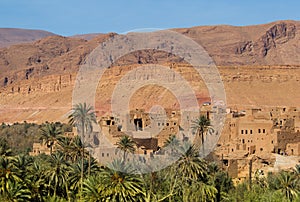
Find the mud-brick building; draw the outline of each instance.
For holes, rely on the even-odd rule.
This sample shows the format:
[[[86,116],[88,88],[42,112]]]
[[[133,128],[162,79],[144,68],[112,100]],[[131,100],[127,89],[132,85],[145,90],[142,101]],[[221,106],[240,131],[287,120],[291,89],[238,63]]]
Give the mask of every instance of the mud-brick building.
[[[50,148],[48,147],[47,146],[44,141],[37,143],[33,143],[33,145],[32,152],[29,152],[29,155],[34,156],[36,156],[40,154],[45,154],[50,155]],[[73,128],[72,132],[66,132],[65,131],[64,136],[69,138],[73,138],[78,135],[77,132],[76,128]],[[56,146],[57,144],[55,141],[53,147],[52,151],[54,152],[56,150]]]
[[[300,123],[300,113],[298,109],[293,107],[276,107],[274,108],[262,110],[258,108],[249,110],[233,111],[228,114],[224,128],[215,152],[223,161],[223,165],[232,177],[239,179],[245,179],[248,171],[244,161],[246,159],[257,157],[257,166],[252,168],[253,170],[258,169],[270,168],[274,161],[274,156],[300,156],[300,133],[299,129]]]
[[[269,153],[274,152],[274,146],[276,143],[276,137],[273,133],[273,121],[268,117],[266,113],[262,113],[259,109],[255,109],[246,111],[238,112],[233,112],[227,115],[226,124],[224,128],[224,133],[220,139],[219,144],[221,152],[226,156],[239,153],[242,155],[250,154]]]
[[[233,157],[229,159],[224,160],[223,169],[227,171],[229,175],[233,178],[235,184],[243,181],[247,179],[249,179],[250,173],[251,172],[253,178],[255,171],[259,170],[263,173],[267,174],[270,170],[269,168],[275,165],[275,158],[273,157],[269,157],[268,159],[259,157],[255,155],[253,155],[243,158]],[[250,168],[251,165],[251,170]]]
[[[241,155],[252,154],[279,153],[277,154],[291,154],[296,155],[297,146],[293,143],[300,142],[299,128],[300,124],[300,111],[293,107],[289,108],[285,107],[278,107],[263,111],[258,108],[248,110],[236,111],[232,111],[227,117],[223,132],[224,133],[221,137],[219,143],[220,148],[219,149],[224,155],[228,155],[240,153]],[[286,153],[287,144],[289,144],[290,151]]]
[[[277,144],[275,147],[275,153],[281,154],[292,155],[300,155],[299,151],[300,141],[300,132],[297,132],[285,130],[286,131],[281,131],[277,132],[276,137],[277,135]]]
[[[288,130],[293,131],[295,132],[300,131],[300,110],[295,107],[289,107],[291,108],[283,107],[274,107],[276,108],[271,108],[270,113],[270,117],[271,119],[274,123],[274,128],[282,130]]]
[[[278,108],[272,109],[271,114],[272,119],[274,124],[273,126],[276,133],[277,144],[275,147],[274,152],[278,154],[293,155],[300,155],[299,149],[300,145],[300,112],[294,107],[290,108]]]
[[[162,147],[164,143],[169,137],[169,136],[174,134],[178,134],[179,130],[179,124],[180,114],[176,111],[170,109],[166,109],[166,110],[162,112],[158,111],[151,113],[145,112],[145,109],[137,109],[135,110],[131,110],[129,114],[122,115],[119,122],[121,130],[124,134],[130,134],[138,143],[140,138],[140,142],[144,142],[146,141],[141,139],[148,139],[149,143],[146,145],[156,145],[156,148],[151,148],[151,150],[156,150],[157,146]],[[157,141],[157,144],[154,144],[155,141]]]
[[[237,133],[239,144],[237,144],[237,150],[243,150],[249,152],[250,154],[259,153],[265,152],[270,153],[274,150],[275,138],[275,137],[272,133],[272,121],[268,120],[261,119],[259,120],[245,120],[239,119],[241,120],[237,121],[238,129]],[[233,147],[232,149],[231,147],[231,153],[232,151]]]
[[[151,113],[147,112],[143,109],[135,109],[128,112],[117,114],[116,117],[110,116],[102,117],[99,122],[101,129],[102,136],[103,134],[112,145],[108,148],[107,145],[98,148],[97,156],[98,162],[105,162],[109,161],[116,156],[116,142],[124,135],[130,136],[136,143],[136,154],[145,155],[150,155],[150,156],[163,147],[167,139],[172,135],[177,135],[179,140],[185,138],[187,134],[191,133],[191,124],[195,119],[199,117],[199,113],[187,112],[183,115],[178,111],[170,109],[159,109],[151,111]],[[209,117],[209,110],[200,113]],[[181,116],[187,117],[186,120],[181,120]],[[206,109],[210,109],[210,105],[203,107]]]
[[[296,155],[294,156],[300,156],[300,143],[298,142],[294,143],[287,143],[285,149],[285,153],[290,156]]]
[[[33,145],[32,152],[29,152],[29,155],[34,156],[36,156],[40,154],[45,154],[50,155],[50,148],[48,148],[46,144],[43,143],[45,142],[40,142],[42,143],[33,143]]]
[[[106,134],[110,134],[113,137],[122,137],[120,136],[125,135],[121,130],[121,125],[119,124],[118,123],[119,120],[117,118],[110,116],[105,116],[107,117],[102,117],[99,122],[100,128],[101,126],[102,133]]]

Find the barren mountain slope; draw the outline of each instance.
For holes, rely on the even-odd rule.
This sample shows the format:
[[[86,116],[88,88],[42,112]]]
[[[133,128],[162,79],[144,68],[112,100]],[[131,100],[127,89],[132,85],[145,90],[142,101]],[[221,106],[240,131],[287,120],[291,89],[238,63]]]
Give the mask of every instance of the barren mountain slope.
[[[178,29],[174,30],[190,37],[203,46],[216,62],[223,80],[229,106],[241,108],[255,106],[277,105],[296,106],[300,104],[300,64],[299,51],[300,23],[296,21],[281,21],[263,25],[242,27],[224,26],[209,26]],[[51,36],[32,43],[11,46],[0,50],[0,122],[31,121],[66,121],[66,113],[72,108],[72,93],[74,82],[76,78],[76,73],[88,54],[101,43],[116,34],[110,34],[100,35],[88,41],[84,39],[58,36]],[[134,69],[138,64],[157,63],[169,66],[176,62],[177,69],[187,80],[197,92],[197,97],[200,102],[210,99],[204,85],[198,83],[200,79],[180,58],[161,52],[148,50],[135,52],[122,58],[114,63],[114,67],[107,71],[106,76],[99,84],[97,92],[97,112],[109,110],[111,93],[119,80],[128,72]],[[140,107],[155,104],[154,97],[160,97],[161,104],[168,107],[177,105],[171,94],[155,86],[149,86],[138,91],[132,99],[131,107]]]
[[[268,24],[242,27],[226,26],[216,26],[196,27],[184,29],[178,29],[176,30],[192,38],[206,49],[218,65],[284,65],[300,64],[300,25],[299,21],[280,21]]]
[[[24,43],[32,42],[45,37],[55,35],[54,33],[44,31],[40,30],[31,30],[25,29],[7,28],[0,28],[0,47],[7,47],[11,45],[17,44]]]

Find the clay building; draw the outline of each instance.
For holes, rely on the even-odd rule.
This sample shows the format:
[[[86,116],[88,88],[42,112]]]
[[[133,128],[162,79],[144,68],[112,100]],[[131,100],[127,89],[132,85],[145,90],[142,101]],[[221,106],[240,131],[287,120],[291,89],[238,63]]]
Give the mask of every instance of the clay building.
[[[33,145],[32,152],[29,152],[29,155],[34,156],[36,156],[40,154],[45,154],[50,155],[50,148],[48,148],[46,144],[43,143],[45,142],[40,142],[42,143],[33,143]]]
[[[115,117],[110,116],[102,117],[99,122],[101,128],[101,132],[111,144],[111,146],[104,145],[97,148],[97,158],[99,162],[106,162],[110,160],[114,157],[116,157],[116,143],[122,135],[127,135],[135,141],[136,145],[136,154],[145,155],[152,155],[162,147],[163,147],[167,139],[172,135],[176,135],[178,139],[182,140],[194,131],[191,130],[191,122],[199,117],[199,112],[185,112],[184,117],[188,117],[184,120],[181,120],[181,112],[170,109],[162,109],[158,108],[150,112],[152,113],[147,112],[143,109],[138,109],[132,110],[128,113],[122,113]],[[208,117],[209,117],[209,111],[205,111],[200,113]],[[207,109],[211,109],[208,103],[204,108]]]
[[[274,166],[275,162],[275,158],[273,157],[267,158],[269,159],[264,159],[255,155],[250,156],[242,158],[232,158],[224,160],[223,169],[227,171],[229,175],[233,178],[234,183],[237,184],[244,181],[245,180],[249,179],[250,173],[250,171],[253,178],[255,174],[259,170],[262,174],[266,174],[270,171],[270,167]]]
[[[118,125],[118,121],[115,117],[109,116],[105,116],[107,117],[102,117],[100,121],[99,122],[100,128],[101,126],[102,133],[109,134],[114,137],[121,137],[122,135],[126,135],[122,132],[121,131],[121,127],[119,123]]]
[[[297,155],[297,145],[300,144],[300,132],[288,131],[280,131],[276,133],[277,139],[277,144],[274,152],[279,154],[296,155]],[[290,147],[287,147],[288,146]]]
[[[120,121],[122,124],[121,131],[133,137],[137,142],[140,139],[147,139],[152,141],[157,140],[157,144],[156,148],[151,148],[151,150],[156,150],[158,146],[162,147],[164,143],[169,137],[171,135],[179,133],[179,124],[178,119],[179,121],[180,116],[178,112],[168,109],[165,111],[157,111],[149,113],[142,109],[130,110],[129,115],[123,115]],[[151,144],[154,145],[156,144]]]
[[[44,141],[37,143],[33,143],[33,145],[32,152],[29,152],[29,155],[34,156],[36,156],[40,154],[45,154],[50,155],[50,148],[48,147],[47,146]],[[72,132],[65,132],[64,135],[66,137],[73,138],[78,135],[77,132],[76,128],[73,128]],[[52,149],[52,152],[55,152],[56,148],[56,144],[57,144],[55,141]]]
[[[285,147],[285,153],[290,156],[300,156],[300,142],[295,142],[297,143],[287,143]],[[299,133],[298,135],[300,135]]]
[[[219,144],[222,148],[221,149],[223,154],[228,156],[231,154],[236,154],[240,153],[242,155],[264,153],[269,153],[273,152],[274,148],[275,140],[275,136],[272,132],[273,122],[262,114],[261,114],[260,118],[254,118],[257,117],[257,112],[260,111],[256,109],[254,110],[245,111],[238,113],[240,112],[233,112],[229,114],[227,118],[225,127],[223,131],[224,135],[220,139]]]
[[[238,179],[246,179],[247,168],[240,165],[245,164],[243,160],[252,158],[255,156],[258,160],[255,169],[261,169],[270,168],[274,163],[274,155],[279,154],[285,156],[296,156],[300,155],[300,142],[299,121],[300,113],[298,109],[294,107],[276,107],[268,109],[253,108],[255,109],[236,111],[238,110],[230,110],[230,112],[227,116],[225,125],[217,146],[215,152],[222,160],[224,168],[228,171],[231,176]]]

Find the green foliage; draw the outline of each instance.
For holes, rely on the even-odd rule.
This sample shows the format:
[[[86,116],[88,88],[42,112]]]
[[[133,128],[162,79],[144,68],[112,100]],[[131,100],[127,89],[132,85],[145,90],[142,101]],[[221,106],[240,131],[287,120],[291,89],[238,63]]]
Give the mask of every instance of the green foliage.
[[[100,173],[101,177],[101,182],[100,191],[101,195],[105,200],[118,201],[140,201],[144,198],[145,192],[142,179],[140,175],[133,174],[131,168],[119,161],[113,161],[111,165],[107,168],[103,169]]]
[[[76,104],[73,109],[72,112],[68,118],[69,118],[69,124],[70,124],[77,127],[77,128],[80,132],[82,136],[83,137],[84,137],[86,133],[90,132],[92,129],[92,123],[96,123],[96,115],[94,110],[92,106],[90,106],[85,103],[78,103],[80,104]]]
[[[69,116],[69,123],[77,128],[82,139],[81,162],[81,176],[80,180],[81,188],[81,193],[83,190],[84,170],[84,166],[85,150],[84,152],[85,146],[85,135],[90,134],[91,130],[92,132],[92,127],[93,123],[97,123],[96,118],[96,114],[92,106],[90,106],[85,103],[80,103],[78,104],[77,104],[73,107],[72,112]]]
[[[11,125],[9,124],[2,123],[0,126],[0,149],[5,144],[7,145],[6,146],[11,148],[10,152],[12,153],[10,154],[21,154],[19,153],[27,154],[32,150],[32,146],[34,142],[36,142],[40,141],[41,134],[41,130],[43,127],[44,129],[47,124],[46,123],[39,125],[34,123],[30,123],[25,122],[21,123],[15,123]],[[55,125],[56,128],[60,128],[62,133],[67,132],[69,132],[72,128],[71,126],[67,124],[63,124],[59,122],[55,122],[57,123],[50,123],[54,125]],[[0,152],[1,154],[1,149]]]
[[[134,153],[135,149],[135,145],[136,145],[134,141],[128,136],[122,136],[117,143],[117,147],[119,152],[123,152],[123,157],[122,161],[124,161],[121,163],[125,163],[126,159],[128,153]]]
[[[143,174],[136,174],[129,164],[123,164],[121,160],[117,160],[108,166],[100,168],[95,159],[91,158],[90,167],[87,154],[84,159],[83,166],[84,179],[82,192],[81,189],[81,158],[71,158],[63,152],[69,151],[62,147],[51,155],[41,155],[34,157],[29,156],[25,154],[0,157],[0,201],[80,201],[79,198],[83,201],[184,201],[221,201],[282,202],[299,201],[300,178],[299,177],[298,167],[293,171],[282,171],[278,173],[270,173],[266,176],[254,174],[251,189],[247,181],[234,187],[231,178],[214,163],[209,163],[198,157],[193,145],[185,144],[180,146],[178,150],[181,156],[174,164],[160,171]],[[80,157],[80,152],[76,154]]]
[[[8,145],[12,148],[12,152],[15,153],[25,153],[29,149],[33,148],[32,147],[33,142],[38,140],[39,128],[41,126],[39,126],[35,124],[30,124],[25,122],[23,123],[14,123],[13,125],[9,125],[3,124],[0,128],[0,137],[6,140]]]
[[[299,188],[300,179],[296,171],[281,171],[275,174],[270,172],[267,177],[262,176],[258,178],[256,176],[250,189],[249,185],[245,182],[237,186],[233,189],[231,189],[229,196],[228,201],[234,201],[269,202],[282,202],[299,201],[299,196],[300,186]]]
[[[54,144],[58,139],[58,138],[62,136],[62,133],[61,128],[56,126],[56,124],[51,123],[53,124],[48,124],[41,129],[41,135],[40,139],[42,139],[45,145],[49,148],[50,148],[50,154],[52,154],[52,151]]]
[[[282,171],[278,173],[269,173],[265,175],[256,172],[252,180],[252,187],[249,186],[248,181],[234,186],[232,180],[225,171],[221,170],[217,164],[208,162],[199,157],[199,153],[195,146],[187,142],[180,143],[175,136],[170,136],[166,143],[172,153],[178,156],[178,160],[173,164],[163,170],[142,174],[138,174],[125,160],[116,160],[106,167],[101,167],[93,157],[89,158],[89,154],[84,150],[85,146],[79,137],[69,138],[60,136],[63,124],[57,123],[37,125],[25,122],[21,124],[7,125],[3,123],[0,127],[0,133],[9,134],[13,131],[25,135],[32,134],[34,130],[39,135],[44,131],[44,137],[50,136],[48,143],[53,146],[52,141],[56,141],[59,145],[51,155],[42,154],[38,156],[32,157],[25,153],[17,154],[11,152],[12,143],[4,137],[0,140],[0,201],[32,201],[36,202],[49,201],[145,201],[179,201],[186,202],[190,201],[209,202],[233,201],[270,202],[282,202],[299,201],[300,181],[300,166],[296,166],[294,171]],[[125,135],[117,144],[123,155],[135,152],[135,143]],[[39,137],[35,134],[33,139]]]
[[[199,150],[202,146],[202,152],[204,155],[205,147],[204,149],[205,145],[204,143],[205,135],[206,137],[209,133],[211,135],[214,131],[214,129],[212,128],[210,120],[206,117],[207,116],[202,115],[201,116],[192,122],[192,129],[196,132],[196,136],[194,140],[195,145]]]

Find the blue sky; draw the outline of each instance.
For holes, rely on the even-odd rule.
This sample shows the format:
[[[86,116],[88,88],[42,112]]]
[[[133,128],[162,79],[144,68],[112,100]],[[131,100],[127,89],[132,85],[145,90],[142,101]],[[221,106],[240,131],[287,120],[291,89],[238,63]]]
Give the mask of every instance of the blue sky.
[[[101,33],[114,32],[121,33],[140,28],[163,28],[188,27],[202,25],[216,25],[220,24],[241,25],[261,24],[283,19],[300,20],[300,0],[287,0],[283,1],[275,0],[210,0],[206,1],[198,0],[118,0],[71,0],[0,0],[0,27],[8,27],[46,30],[58,34],[67,36],[76,34],[89,33]]]

